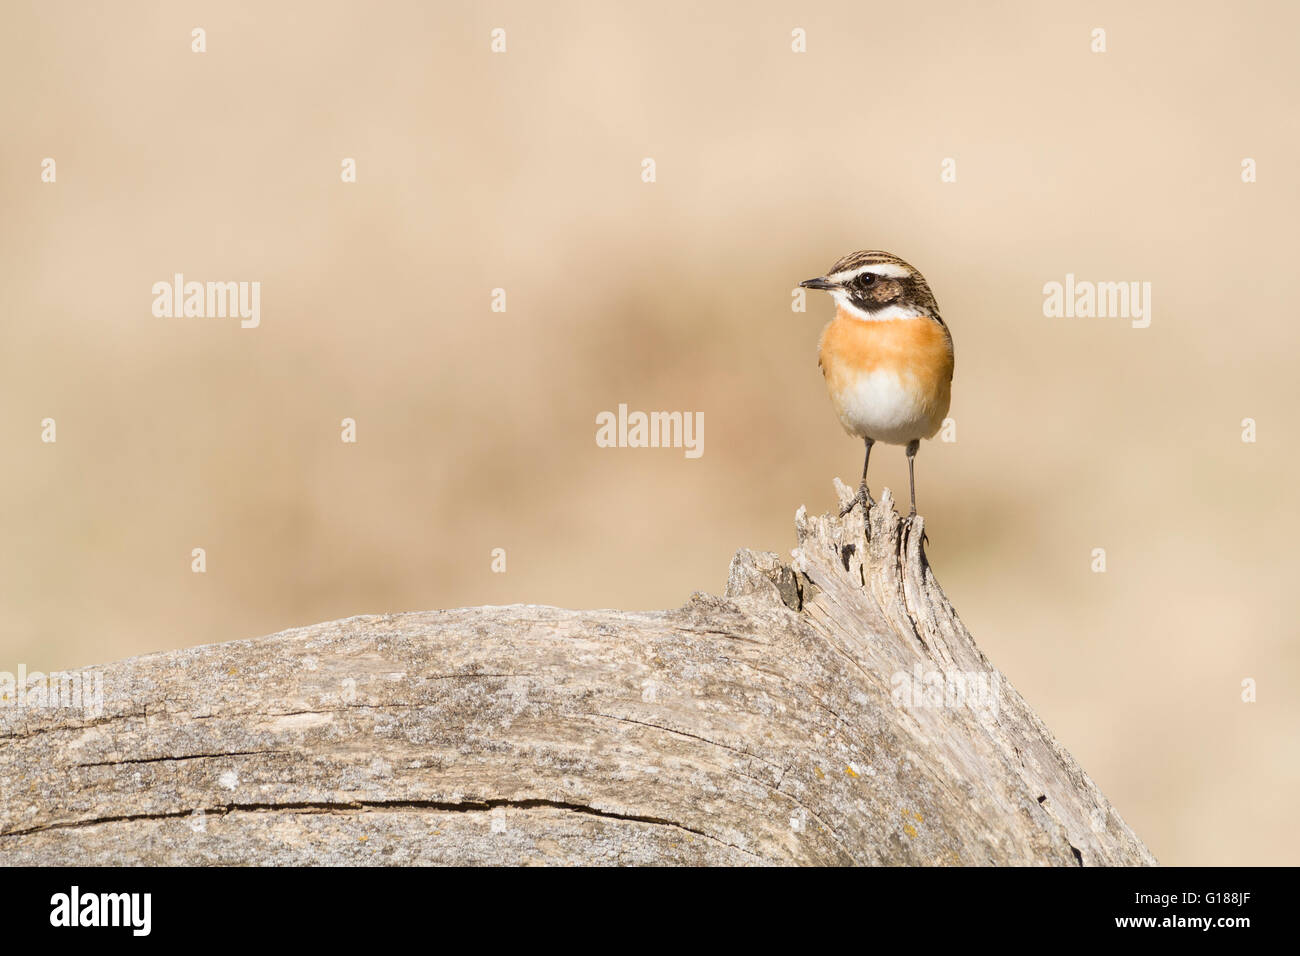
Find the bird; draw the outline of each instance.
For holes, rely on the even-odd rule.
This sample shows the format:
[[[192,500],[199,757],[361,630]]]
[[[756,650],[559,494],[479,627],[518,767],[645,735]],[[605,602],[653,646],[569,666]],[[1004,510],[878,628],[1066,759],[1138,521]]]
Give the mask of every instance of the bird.
[[[857,495],[840,510],[843,517],[861,502],[866,511],[876,504],[868,489],[867,472],[873,445],[877,442],[906,446],[912,507],[908,519],[917,515],[914,464],[921,440],[932,438],[942,426],[950,406],[954,363],[953,339],[927,281],[920,271],[896,255],[878,250],[857,251],[838,260],[825,275],[800,282],[802,288],[830,292],[837,312],[821,333],[818,360],[836,413],[846,431],[866,443],[862,479]]]

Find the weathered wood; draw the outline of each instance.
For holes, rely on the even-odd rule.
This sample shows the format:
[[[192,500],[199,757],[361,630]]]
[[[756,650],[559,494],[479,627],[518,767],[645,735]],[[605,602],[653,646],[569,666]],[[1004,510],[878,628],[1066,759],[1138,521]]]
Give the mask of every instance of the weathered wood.
[[[937,584],[922,552],[923,523],[900,521],[888,493],[865,522],[860,506],[844,518],[798,514],[794,561],[742,550],[733,559],[725,598],[698,593],[681,609],[660,612],[574,611],[535,606],[492,607],[350,618],[256,639],[157,654],[103,666],[103,713],[0,706],[0,863],[297,864],[539,863],[838,864],[1153,864],[1155,860],[1092,782],[975,645]],[[991,680],[996,696],[957,699],[958,678]],[[899,698],[917,675],[923,687],[946,686],[949,699]]]

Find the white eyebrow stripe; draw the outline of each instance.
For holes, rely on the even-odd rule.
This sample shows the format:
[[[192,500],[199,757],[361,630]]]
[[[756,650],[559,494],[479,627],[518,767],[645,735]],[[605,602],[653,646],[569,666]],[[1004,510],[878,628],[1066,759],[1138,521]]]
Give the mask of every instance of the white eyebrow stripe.
[[[845,282],[865,272],[869,272],[879,277],[900,278],[905,278],[911,275],[910,270],[895,263],[882,262],[870,264],[857,268],[836,273],[828,277],[834,281]]]

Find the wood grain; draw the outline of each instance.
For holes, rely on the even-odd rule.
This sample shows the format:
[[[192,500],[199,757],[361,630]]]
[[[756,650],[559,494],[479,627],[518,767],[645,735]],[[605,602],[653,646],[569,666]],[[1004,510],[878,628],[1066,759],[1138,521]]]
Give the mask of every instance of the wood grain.
[[[1132,865],[1156,862],[1100,791],[975,645],[936,582],[922,551],[923,523],[900,521],[887,491],[868,518],[796,515],[798,543],[791,560],[741,549],[733,559],[725,597],[697,593],[681,608],[659,612],[575,611],[537,606],[488,607],[349,618],[260,638],[156,654],[103,666],[103,712],[0,706],[0,864],[919,864]],[[998,693],[977,705],[922,699],[900,704],[899,688],[916,676],[951,687],[981,674]]]

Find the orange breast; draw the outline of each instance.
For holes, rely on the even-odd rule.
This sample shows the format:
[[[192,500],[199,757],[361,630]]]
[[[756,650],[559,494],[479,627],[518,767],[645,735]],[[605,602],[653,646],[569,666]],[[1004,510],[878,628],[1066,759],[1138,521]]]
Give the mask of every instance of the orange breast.
[[[887,370],[914,377],[923,388],[928,384],[935,389],[951,383],[954,365],[951,336],[945,326],[930,318],[865,321],[840,312],[823,330],[820,342],[819,363],[832,388],[837,377]]]
[[[927,430],[937,429],[949,406],[954,365],[954,356],[951,335],[943,324],[928,317],[874,321],[858,319],[840,309],[823,331],[820,342],[819,363],[838,408],[838,396],[852,389],[862,376],[875,372],[894,372],[915,396],[929,421]]]

